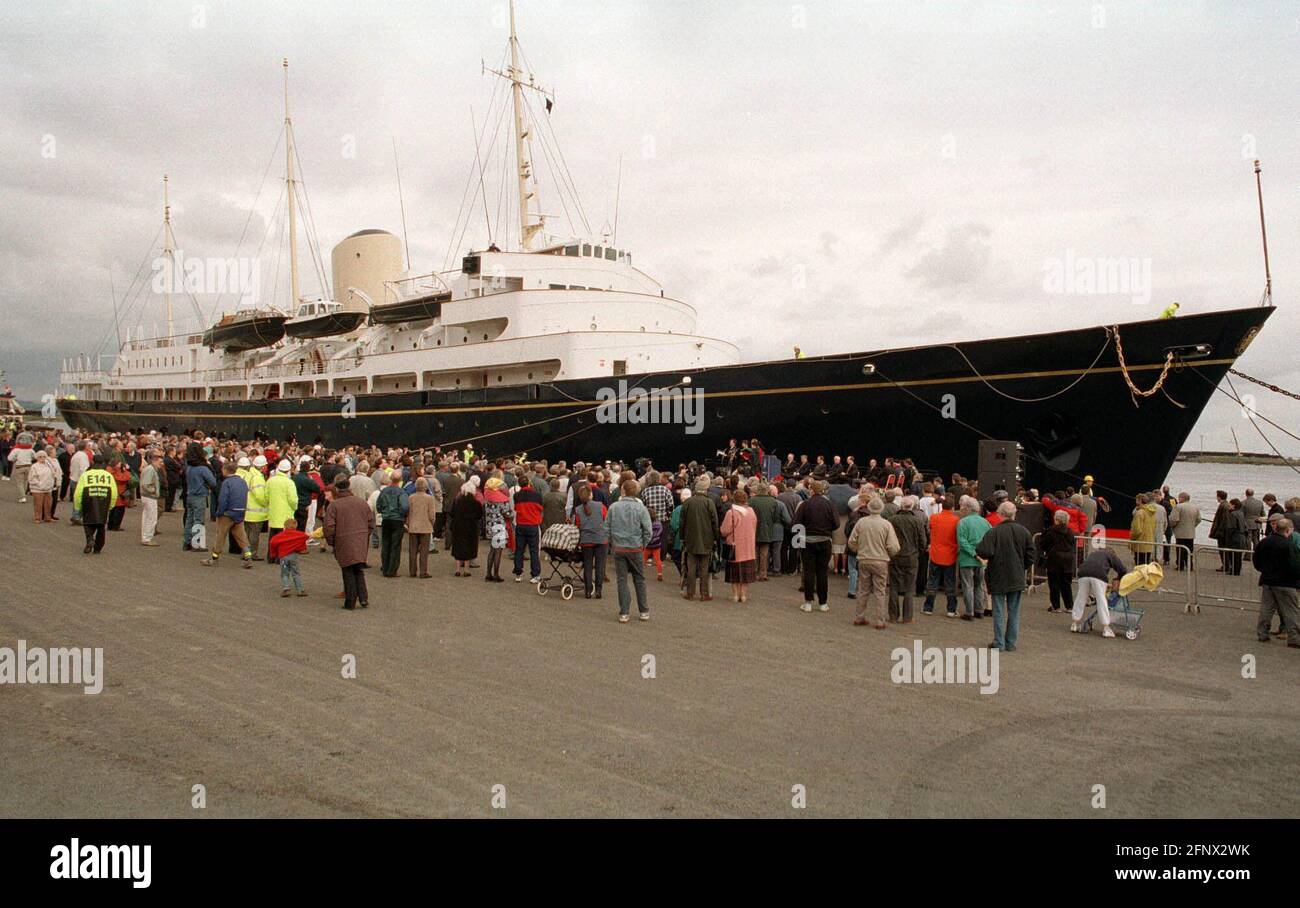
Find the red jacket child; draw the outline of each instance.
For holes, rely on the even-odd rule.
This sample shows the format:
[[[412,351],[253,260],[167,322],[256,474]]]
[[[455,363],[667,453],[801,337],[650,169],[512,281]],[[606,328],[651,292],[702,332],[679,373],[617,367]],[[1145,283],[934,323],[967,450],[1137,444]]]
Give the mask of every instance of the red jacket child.
[[[271,558],[280,559],[291,553],[307,552],[307,544],[309,537],[307,533],[295,529],[293,530],[283,530],[271,537],[268,546],[268,553]]]

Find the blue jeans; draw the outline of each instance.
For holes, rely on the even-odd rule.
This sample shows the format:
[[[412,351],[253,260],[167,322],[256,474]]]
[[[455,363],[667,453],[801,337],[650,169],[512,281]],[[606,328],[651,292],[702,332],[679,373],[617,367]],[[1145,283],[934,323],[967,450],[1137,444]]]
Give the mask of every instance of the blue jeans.
[[[985,607],[984,574],[985,568],[981,565],[967,567],[962,565],[959,569],[962,596],[966,615],[981,615]]]
[[[929,561],[926,589],[926,596],[923,607],[923,611],[928,614],[932,614],[937,592],[941,589],[946,593],[947,612],[956,614],[957,608],[956,585],[956,564],[940,565]]]
[[[1015,649],[1018,637],[1021,591],[1002,594],[992,593],[993,606],[994,647],[1001,650]],[[1003,630],[1004,614],[1006,626],[1005,634]]]
[[[538,578],[541,573],[540,552],[539,548],[540,536],[540,527],[536,525],[531,526],[516,526],[515,531],[514,572],[515,576],[521,576],[523,572],[524,551],[527,547],[530,562],[530,578]]]
[[[857,558],[855,554],[848,552],[848,595],[856,597],[858,582],[858,573]]]
[[[614,557],[620,615],[629,615],[632,592],[628,587],[629,575],[635,592],[639,612],[644,614],[648,612],[643,556],[642,551],[615,552]]]
[[[195,539],[195,527],[205,527],[206,519],[206,509],[208,498],[206,494],[201,497],[187,497],[185,501],[184,530],[182,541],[183,549],[188,550]],[[195,548],[199,550],[206,548],[206,543]]]
[[[291,583],[296,591],[301,592],[304,588],[298,558],[298,553],[291,553],[282,557],[280,561],[280,575],[283,589],[289,590]]]

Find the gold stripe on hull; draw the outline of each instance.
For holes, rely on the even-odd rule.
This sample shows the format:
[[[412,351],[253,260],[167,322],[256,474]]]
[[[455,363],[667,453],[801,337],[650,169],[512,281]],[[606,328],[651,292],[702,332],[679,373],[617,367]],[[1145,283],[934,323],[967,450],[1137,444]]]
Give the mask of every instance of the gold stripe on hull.
[[[1088,373],[1117,374],[1123,370],[1118,366],[1083,369],[1040,371],[897,381],[881,381],[862,383],[713,392],[701,391],[702,398],[733,398],[764,395],[854,391],[998,381],[1076,376]],[[395,410],[361,411],[355,415],[374,416],[471,413],[601,406],[603,401],[562,401],[480,406],[418,408]],[[139,415],[183,419],[255,419],[263,416],[269,419],[312,419],[325,417],[344,418],[341,410],[300,413],[276,413],[254,414],[249,413],[147,412]],[[1130,373],[1163,369],[1163,363],[1127,366]],[[1196,365],[1231,365],[1236,359],[1199,360]],[[60,410],[65,412],[94,414],[98,411],[80,409],[60,402]],[[239,400],[231,403],[254,403],[263,401]],[[147,401],[124,401],[123,403],[162,403]],[[103,415],[114,415],[113,411],[105,411]],[[129,415],[131,411],[124,411],[121,415]]]

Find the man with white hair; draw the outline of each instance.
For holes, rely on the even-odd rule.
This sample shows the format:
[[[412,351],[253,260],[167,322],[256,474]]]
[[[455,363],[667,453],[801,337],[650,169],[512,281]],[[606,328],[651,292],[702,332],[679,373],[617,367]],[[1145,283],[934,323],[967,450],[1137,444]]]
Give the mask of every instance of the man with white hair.
[[[92,444],[89,440],[82,440],[76,446],[77,450],[71,458],[68,472],[69,484],[74,490],[82,474],[91,467],[93,453]],[[71,523],[75,525],[81,525],[81,515],[79,510],[74,507]]]
[[[986,610],[984,593],[985,579],[985,568],[976,553],[976,548],[991,528],[991,522],[982,516],[979,501],[970,495],[963,495],[960,499],[960,517],[957,528],[958,558],[958,572],[964,609],[960,617],[964,622],[983,617]]]
[[[994,639],[989,648],[1010,652],[1015,651],[1018,637],[1021,594],[1027,588],[1026,575],[1036,556],[1035,546],[1031,532],[1015,520],[1016,506],[1012,501],[1004,501],[997,508],[1001,521],[984,535],[976,548],[976,555],[987,562],[985,576],[993,602]]]
[[[1173,530],[1176,558],[1176,570],[1184,571],[1189,569],[1191,553],[1195,544],[1196,529],[1202,518],[1199,507],[1191,502],[1189,494],[1184,491],[1177,495],[1178,504],[1173,507],[1169,515],[1169,525]]]

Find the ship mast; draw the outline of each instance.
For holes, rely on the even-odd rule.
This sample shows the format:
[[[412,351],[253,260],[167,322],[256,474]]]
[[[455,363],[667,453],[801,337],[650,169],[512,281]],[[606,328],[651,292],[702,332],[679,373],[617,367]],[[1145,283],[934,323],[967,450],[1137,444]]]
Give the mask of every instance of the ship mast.
[[[174,336],[173,319],[173,295],[172,286],[175,280],[174,239],[171,227],[168,182],[168,175],[164,173],[164,246],[163,253],[169,264],[169,277],[166,288],[166,313],[167,335],[170,338]]]
[[[1259,160],[1254,160],[1254,171],[1256,178],[1262,241],[1266,281],[1264,296],[1264,303],[1272,306],[1271,287],[1271,277],[1264,212],[1264,208],[1262,200],[1261,165]]]
[[[489,71],[511,82],[517,168],[517,185],[520,231],[520,250],[530,251],[534,238],[544,229],[543,215],[530,213],[529,200],[537,198],[536,183],[528,150],[528,141],[530,137],[525,118],[525,104],[523,93],[524,88],[535,90],[546,97],[547,93],[537,85],[531,75],[524,81],[515,24],[514,2],[510,0],[509,8],[510,26],[510,65],[504,73],[484,66]],[[532,189],[528,188],[531,179]]]
[[[288,65],[287,58],[283,58],[284,79],[286,158],[286,189],[288,209],[288,221],[291,293],[290,304],[290,315],[296,312],[299,299],[299,280],[296,239],[295,193],[293,171],[293,137],[288,98]]]

